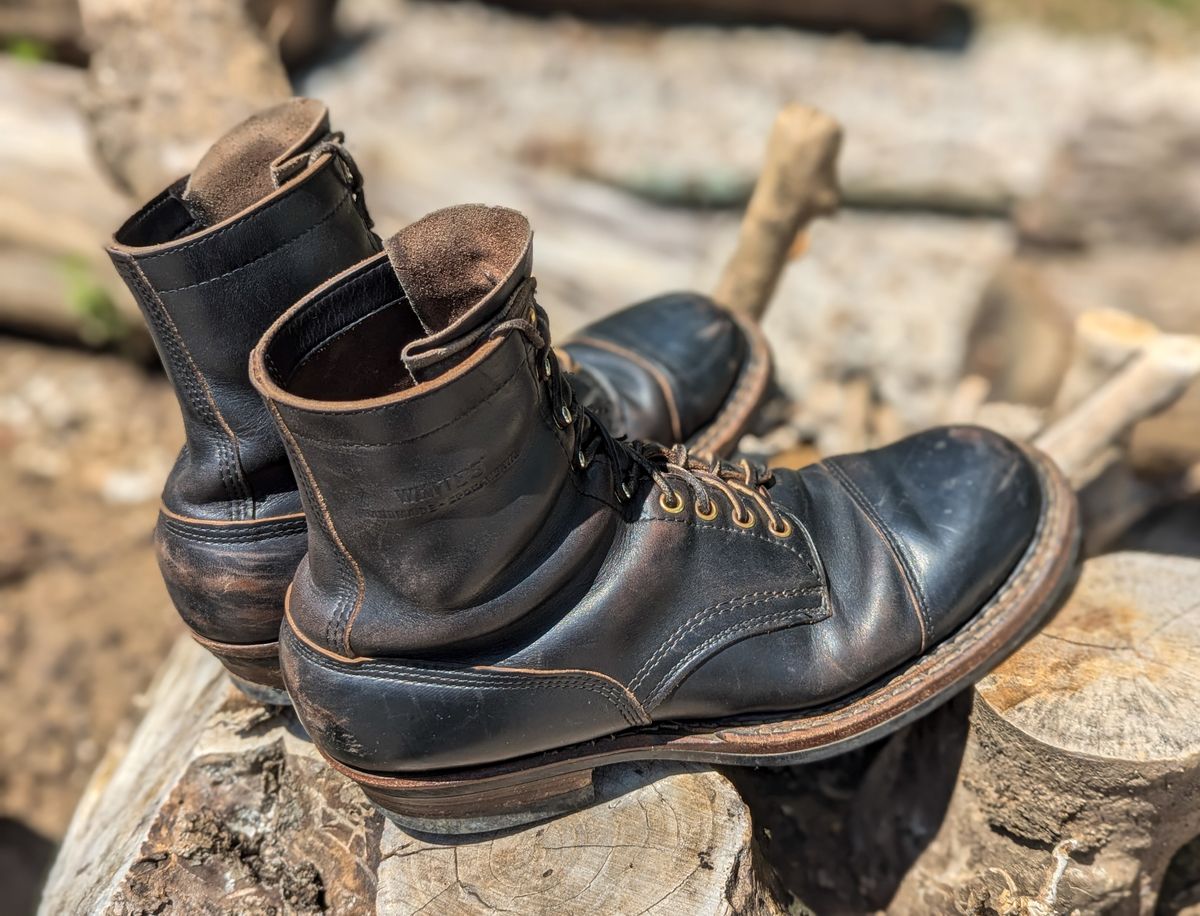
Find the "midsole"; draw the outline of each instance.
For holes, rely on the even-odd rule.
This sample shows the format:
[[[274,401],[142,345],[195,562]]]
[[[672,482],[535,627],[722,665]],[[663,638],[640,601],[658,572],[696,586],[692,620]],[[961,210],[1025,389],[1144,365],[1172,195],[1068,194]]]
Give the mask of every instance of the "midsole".
[[[256,685],[286,691],[278,657],[279,644],[277,640],[263,643],[243,644],[226,643],[208,639],[189,629],[189,635],[218,659],[233,674]]]

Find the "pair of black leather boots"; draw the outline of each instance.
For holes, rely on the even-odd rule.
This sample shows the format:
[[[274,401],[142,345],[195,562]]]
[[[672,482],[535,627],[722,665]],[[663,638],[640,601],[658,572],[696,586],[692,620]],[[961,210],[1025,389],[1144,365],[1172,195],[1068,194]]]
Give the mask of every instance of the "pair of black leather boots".
[[[945,428],[791,473],[711,457],[731,451],[766,392],[770,361],[761,335],[699,295],[676,294],[644,302],[597,323],[557,350],[534,289],[529,222],[513,210],[468,205],[435,212],[381,243],[370,227],[359,174],[319,103],[298,99],[248,120],[214,145],[193,173],[153,200],[119,230],[110,254],[142,306],[183,410],[187,442],[167,482],[155,540],[168,589],[194,637],[218,656],[247,692],[265,701],[292,701],[310,736],[329,760],[393,813],[439,831],[471,830],[545,815],[585,800],[594,767],[640,757],[755,764],[795,762],[844,750],[898,727],[972,681],[1021,641],[1051,607],[1072,573],[1076,536],[1075,500],[1060,475],[1041,457],[979,428]]]

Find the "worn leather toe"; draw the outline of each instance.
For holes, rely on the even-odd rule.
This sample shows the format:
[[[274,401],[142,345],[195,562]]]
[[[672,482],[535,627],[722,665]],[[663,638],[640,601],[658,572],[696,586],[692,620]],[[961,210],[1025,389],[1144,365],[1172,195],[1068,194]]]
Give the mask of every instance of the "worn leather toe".
[[[986,602],[1018,563],[1038,526],[1042,501],[1037,472],[1023,450],[1002,436],[978,427],[945,427],[924,432],[878,450],[831,459],[803,474],[810,494],[825,492],[824,510],[808,520],[818,551],[826,560],[830,589],[837,603],[863,592],[863,566],[854,559],[864,549],[844,550],[850,542],[873,543],[872,550],[886,554],[889,570],[915,608],[924,648],[944,639]]]

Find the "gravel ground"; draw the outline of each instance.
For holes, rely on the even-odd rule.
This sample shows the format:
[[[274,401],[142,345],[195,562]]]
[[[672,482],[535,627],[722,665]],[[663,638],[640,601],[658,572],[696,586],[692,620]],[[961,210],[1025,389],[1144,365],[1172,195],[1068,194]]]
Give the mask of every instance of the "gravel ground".
[[[55,842],[64,832],[77,798],[111,737],[130,711],[130,699],[147,684],[178,630],[152,556],[151,533],[161,484],[181,436],[174,399],[164,380],[124,361],[0,338],[0,551],[0,886],[5,888],[4,912],[20,914],[28,909]]]

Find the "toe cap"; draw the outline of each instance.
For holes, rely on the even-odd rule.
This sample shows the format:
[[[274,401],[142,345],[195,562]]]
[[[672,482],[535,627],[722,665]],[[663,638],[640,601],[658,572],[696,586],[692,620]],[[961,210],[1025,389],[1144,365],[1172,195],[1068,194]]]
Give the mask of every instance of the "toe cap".
[[[1042,498],[1038,474],[1027,455],[1016,445],[998,434],[978,427],[945,427],[918,434],[879,450],[835,458],[825,463],[835,478],[890,546],[924,619],[925,641],[928,646],[946,637],[989,599],[1017,564],[1034,535],[1041,514]]]

